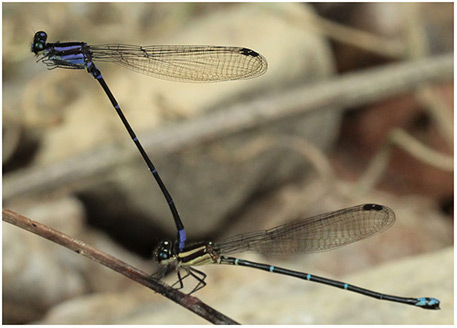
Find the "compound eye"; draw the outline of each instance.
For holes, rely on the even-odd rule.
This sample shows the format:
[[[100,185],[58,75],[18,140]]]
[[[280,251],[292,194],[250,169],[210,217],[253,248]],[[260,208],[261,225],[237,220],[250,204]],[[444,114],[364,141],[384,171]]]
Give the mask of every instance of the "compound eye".
[[[155,252],[155,258],[159,263],[163,261],[168,260],[172,258],[172,243],[169,241],[164,241],[160,242]]]
[[[166,260],[170,258],[168,253],[166,252],[160,252],[158,255],[158,257],[159,261]]]
[[[40,31],[35,34],[35,40],[37,41],[41,41],[46,42],[47,38],[47,33],[43,32],[45,31]]]
[[[31,47],[31,51],[37,54],[45,49],[46,42],[47,38],[47,34],[45,32],[41,31],[38,31],[34,36],[33,42]]]

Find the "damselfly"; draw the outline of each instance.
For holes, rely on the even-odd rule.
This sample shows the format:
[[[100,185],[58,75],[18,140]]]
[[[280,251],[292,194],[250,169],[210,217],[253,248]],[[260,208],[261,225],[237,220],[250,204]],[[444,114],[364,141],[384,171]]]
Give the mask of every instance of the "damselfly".
[[[292,222],[267,230],[242,234],[217,242],[202,242],[187,246],[181,252],[176,253],[172,243],[168,241],[161,241],[155,252],[155,260],[160,263],[165,264],[163,272],[158,274],[176,270],[178,277],[179,288],[183,287],[183,279],[189,276],[194,277],[198,282],[192,293],[204,287],[206,275],[193,267],[208,264],[223,264],[244,266],[324,284],[350,291],[381,300],[396,302],[415,306],[425,309],[439,310],[439,300],[435,298],[425,297],[414,298],[389,295],[362,288],[342,282],[288,269],[226,256],[233,253],[245,251],[253,251],[265,254],[277,254],[310,253],[331,250],[366,238],[383,231],[390,227],[395,221],[394,212],[388,207],[375,204],[364,204]],[[185,275],[181,276],[180,270],[184,270]]]
[[[171,210],[178,232],[176,242],[162,241],[153,255],[159,263],[166,264],[165,270],[177,269],[180,287],[184,287],[181,281],[189,275],[199,280],[192,293],[206,286],[204,273],[192,267],[205,264],[225,264],[245,266],[329,285],[379,299],[412,305],[427,309],[439,309],[439,300],[427,297],[409,298],[383,294],[334,280],[269,265],[226,256],[231,253],[249,250],[272,254],[291,253],[308,253],[328,250],[355,242],[385,230],[394,223],[395,217],[393,211],[384,206],[373,204],[361,205],[289,223],[269,230],[242,234],[220,242],[203,242],[185,247],[186,236],[184,228],[172,198],[123,113],[93,60],[116,63],[130,69],[147,75],[170,80],[192,82],[210,82],[252,78],[263,74],[267,68],[267,63],[264,57],[250,49],[238,47],[194,46],[148,46],[118,45],[89,45],[84,42],[65,42],[47,43],[47,33],[40,31],[35,34],[31,49],[48,68],[85,69],[100,83],[158,184]],[[186,272],[185,277],[180,276],[180,268]]]
[[[89,45],[84,42],[65,42],[47,43],[47,33],[40,31],[35,34],[30,50],[38,56],[38,60],[46,64],[49,69],[61,68],[70,69],[86,69],[101,85],[143,158],[158,184],[169,206],[178,231],[176,247],[181,251],[185,245],[186,235],[184,227],[172,198],[156,169],[127,120],[116,100],[98,69],[93,61],[117,63],[131,70],[155,77],[170,80],[188,82],[211,82],[253,78],[263,74],[267,69],[267,62],[263,56],[249,48],[239,47],[177,45],[166,45],[142,46],[119,44]]]

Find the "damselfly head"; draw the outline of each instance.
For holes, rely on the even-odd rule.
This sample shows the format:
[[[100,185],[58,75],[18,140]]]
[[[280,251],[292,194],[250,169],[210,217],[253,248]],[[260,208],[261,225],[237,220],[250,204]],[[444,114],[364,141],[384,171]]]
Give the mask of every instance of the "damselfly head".
[[[168,260],[172,259],[173,255],[172,249],[173,249],[173,243],[167,240],[165,240],[160,242],[154,252],[154,260],[158,262],[158,263],[165,262]]]
[[[47,38],[47,34],[43,31],[38,31],[40,32],[36,32],[33,40],[31,46],[31,52],[35,53],[35,55],[39,55],[37,54],[45,49],[45,47]]]

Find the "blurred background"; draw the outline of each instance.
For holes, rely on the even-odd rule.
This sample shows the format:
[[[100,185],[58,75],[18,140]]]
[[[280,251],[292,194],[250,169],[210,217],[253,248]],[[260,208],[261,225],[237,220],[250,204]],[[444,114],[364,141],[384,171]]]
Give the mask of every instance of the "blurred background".
[[[163,44],[204,44],[248,47],[262,54],[270,64],[267,73],[257,79],[205,84],[179,83],[154,79],[109,63],[98,66],[177,204],[190,241],[215,240],[238,233],[266,229],[300,218],[367,202],[387,205],[396,212],[397,224],[383,234],[328,253],[274,257],[261,254],[239,254],[240,257],[333,278],[384,293],[415,297],[429,296],[440,299],[442,311],[425,311],[412,307],[379,301],[326,286],[246,268],[213,265],[198,268],[208,274],[206,287],[194,295],[236,321],[246,324],[453,324],[453,94],[452,66],[445,75],[428,81],[417,72],[419,82],[405,82],[403,91],[389,90],[381,98],[376,91],[383,87],[374,74],[397,64],[419,63],[424,59],[439,63],[453,54],[453,3],[360,3],[356,4],[318,3],[3,3],[3,108],[2,115],[3,207],[45,224],[151,273],[158,270],[151,253],[160,239],[176,237],[175,226],[165,200],[99,84],[84,70],[48,69],[29,52],[34,33],[43,29],[48,35],[48,42],[84,41],[90,44],[119,43],[144,45]],[[118,274],[39,237],[4,222],[3,227],[3,324],[203,324],[204,320]],[[327,83],[363,72],[367,88],[348,96],[369,99],[342,106],[334,89],[325,88]],[[310,109],[302,95],[312,89],[329,95],[322,105]],[[275,115],[254,117],[247,125],[244,116],[274,104]],[[208,126],[213,116],[223,114],[235,125]],[[191,279],[184,281],[189,290],[193,287]],[[172,284],[177,277],[169,276],[165,280]]]

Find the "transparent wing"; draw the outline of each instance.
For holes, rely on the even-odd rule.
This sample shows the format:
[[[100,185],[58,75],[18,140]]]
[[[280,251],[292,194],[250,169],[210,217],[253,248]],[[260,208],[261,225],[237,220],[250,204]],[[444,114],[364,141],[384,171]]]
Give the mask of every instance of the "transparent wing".
[[[146,46],[124,45],[89,45],[94,61],[114,62],[134,71],[158,78],[177,81],[192,82],[210,82],[252,78],[263,74],[267,69],[267,63],[265,58],[256,52],[247,48],[235,47],[205,46],[167,45]]]
[[[395,213],[389,208],[381,205],[371,204],[364,204],[296,221],[267,230],[242,234],[214,243],[215,250],[222,255],[244,251],[253,251],[265,254],[310,253],[324,251],[340,247],[366,238],[389,228],[395,222]]]

